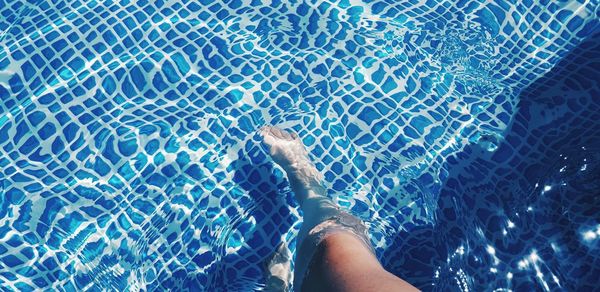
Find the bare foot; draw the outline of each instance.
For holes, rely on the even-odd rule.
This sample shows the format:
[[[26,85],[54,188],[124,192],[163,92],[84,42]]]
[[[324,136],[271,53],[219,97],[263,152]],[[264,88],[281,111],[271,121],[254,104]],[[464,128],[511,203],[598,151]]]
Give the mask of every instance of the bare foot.
[[[287,131],[273,126],[265,126],[260,131],[263,141],[269,148],[269,153],[273,160],[285,170],[297,200],[302,205],[306,198],[314,194],[323,195],[325,190],[321,184],[323,176],[316,168],[310,159],[308,153],[301,140],[296,133]]]

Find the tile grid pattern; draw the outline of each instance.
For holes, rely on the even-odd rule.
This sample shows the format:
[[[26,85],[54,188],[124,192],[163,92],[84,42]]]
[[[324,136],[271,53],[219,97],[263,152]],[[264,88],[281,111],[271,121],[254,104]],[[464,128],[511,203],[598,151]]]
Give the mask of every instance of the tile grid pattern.
[[[371,223],[373,242],[381,253],[389,244],[389,233],[432,222],[433,203],[446,176],[445,159],[466,145],[476,142],[493,152],[514,111],[518,89],[532,83],[592,31],[597,1],[498,3],[422,1],[403,2],[377,1],[361,3],[317,1],[284,3],[278,1],[118,2],[41,1],[25,5],[15,0],[0,6],[2,38],[0,45],[0,161],[3,197],[1,215],[1,283],[19,291],[34,288],[113,288],[196,286],[208,289],[216,287],[247,290],[261,283],[261,264],[280,240],[292,240],[299,218],[280,170],[272,168],[259,144],[255,131],[265,123],[291,126],[304,138],[338,203]]]

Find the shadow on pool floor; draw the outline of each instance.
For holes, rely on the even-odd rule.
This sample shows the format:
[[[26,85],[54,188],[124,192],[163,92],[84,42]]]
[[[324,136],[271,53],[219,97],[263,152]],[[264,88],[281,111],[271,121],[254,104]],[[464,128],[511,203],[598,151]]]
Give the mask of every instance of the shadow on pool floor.
[[[436,226],[423,226],[396,234],[394,242],[382,258],[387,269],[425,290],[453,291],[468,290],[483,291],[504,288],[520,291],[531,291],[540,289],[586,291],[597,285],[597,276],[600,272],[600,250],[597,245],[600,235],[600,147],[600,84],[600,33],[596,33],[576,48],[547,74],[522,92],[518,111],[504,141],[494,153],[485,152],[475,144],[448,160],[446,166],[450,173],[438,200]]]

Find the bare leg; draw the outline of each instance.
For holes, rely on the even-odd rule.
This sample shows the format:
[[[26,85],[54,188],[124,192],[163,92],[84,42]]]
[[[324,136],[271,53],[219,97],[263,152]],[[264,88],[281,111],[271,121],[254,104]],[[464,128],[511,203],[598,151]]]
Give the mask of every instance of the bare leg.
[[[414,287],[383,269],[372,251],[362,221],[339,209],[326,195],[326,189],[321,185],[322,176],[309,159],[308,154],[297,135],[269,125],[261,130],[261,134],[273,160],[286,171],[292,189],[304,215],[304,221],[297,239],[297,252],[295,264],[294,286],[297,291],[417,291]]]
[[[417,289],[408,283],[385,270],[368,248],[364,247],[363,243],[352,234],[347,232],[339,232],[325,238],[319,245],[316,252],[313,257],[308,274],[304,280],[302,291],[371,291],[375,292],[382,291],[417,291]]]

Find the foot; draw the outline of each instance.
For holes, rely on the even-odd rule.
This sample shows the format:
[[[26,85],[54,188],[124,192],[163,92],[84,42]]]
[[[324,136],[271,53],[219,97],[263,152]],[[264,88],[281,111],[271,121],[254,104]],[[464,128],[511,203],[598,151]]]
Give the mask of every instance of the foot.
[[[289,132],[273,126],[266,126],[261,129],[261,135],[265,144],[269,147],[269,151],[271,156],[275,162],[287,171],[293,164],[298,164],[304,162],[311,163],[308,157],[308,154],[302,142],[295,132]]]
[[[269,149],[269,153],[273,160],[285,170],[293,190],[299,203],[302,204],[306,198],[316,194],[319,195],[324,195],[325,190],[321,184],[323,178],[322,174],[318,171],[310,159],[306,150],[301,140],[296,133],[287,131],[273,126],[265,126],[260,132],[264,142]]]
[[[277,248],[277,249],[267,261],[266,272],[267,275],[265,291],[288,292],[292,282],[291,263],[291,254],[286,242],[282,242]]]

